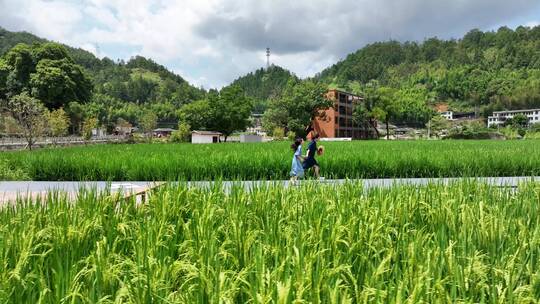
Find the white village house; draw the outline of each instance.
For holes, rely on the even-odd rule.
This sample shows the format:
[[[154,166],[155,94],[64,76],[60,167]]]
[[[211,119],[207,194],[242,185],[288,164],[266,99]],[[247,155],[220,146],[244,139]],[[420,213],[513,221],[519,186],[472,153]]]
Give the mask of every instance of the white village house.
[[[209,131],[192,131],[191,138],[191,142],[194,144],[203,144],[216,143],[220,142],[220,136],[223,134],[219,132]]]
[[[501,125],[505,123],[505,121],[511,119],[515,116],[520,114],[527,117],[530,124],[540,123],[540,109],[528,109],[524,110],[502,111],[493,112],[493,115],[488,117],[488,127]]]

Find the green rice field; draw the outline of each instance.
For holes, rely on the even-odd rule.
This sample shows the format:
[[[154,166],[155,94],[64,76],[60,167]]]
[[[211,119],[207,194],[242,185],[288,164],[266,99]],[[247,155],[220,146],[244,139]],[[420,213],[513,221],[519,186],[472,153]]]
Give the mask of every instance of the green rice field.
[[[218,187],[211,189],[189,189],[184,186],[166,186],[149,196],[147,203],[137,206],[134,201],[123,201],[89,192],[80,195],[76,202],[71,202],[59,194],[51,194],[46,201],[22,201],[0,209],[0,303],[537,303],[540,299],[540,185],[524,184],[517,189],[503,189],[466,181],[447,186],[431,185],[420,188],[406,187],[363,190],[361,184],[350,183],[338,186],[309,183],[298,188],[266,187],[247,192],[239,187],[226,194]]]
[[[285,179],[289,177],[292,155],[288,142],[245,144],[234,143],[206,145],[174,144],[98,145],[92,146],[0,153],[0,169],[17,172],[29,179],[53,181],[104,180],[108,181],[199,180],[227,179],[232,180]],[[332,178],[435,177],[490,176],[521,176],[540,175],[540,140],[522,140],[515,141],[384,141],[322,142],[326,149],[325,155],[318,158],[323,176]],[[0,173],[0,179],[13,179],[14,174]]]

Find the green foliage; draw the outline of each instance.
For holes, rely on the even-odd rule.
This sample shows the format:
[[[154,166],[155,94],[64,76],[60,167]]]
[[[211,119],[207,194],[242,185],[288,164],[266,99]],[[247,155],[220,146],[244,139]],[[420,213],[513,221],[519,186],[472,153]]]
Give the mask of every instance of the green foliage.
[[[238,85],[243,89],[247,96],[254,98],[255,105],[253,111],[256,113],[264,113],[267,107],[268,100],[281,96],[289,81],[299,82],[299,79],[294,74],[278,66],[271,65],[268,69],[261,68],[237,79],[232,82],[232,85]]]
[[[210,114],[209,129],[223,133],[225,139],[235,131],[239,131],[244,130],[249,124],[249,119],[253,105],[252,100],[245,95],[243,91],[239,86],[233,85],[222,89],[218,94],[210,94],[209,96]]]
[[[9,112],[3,112],[5,113],[0,113],[0,126],[0,136],[17,136],[23,134],[21,126],[19,126],[18,122],[13,118]]]
[[[90,100],[92,85],[89,79],[85,74],[81,67],[71,62],[66,58],[57,60],[43,59],[37,63],[35,73],[31,73],[29,85],[31,89],[32,95],[44,101],[45,105],[49,108],[54,109],[62,107],[72,101],[86,102]]]
[[[539,140],[540,138],[540,132],[538,131],[527,131],[525,135],[525,139],[532,139]]]
[[[485,124],[481,122],[468,122],[461,124],[457,125],[450,129],[447,138],[450,139],[490,139],[501,138],[500,134],[489,129],[485,127]],[[506,134],[502,134],[507,138]]]
[[[4,98],[6,97],[8,92],[7,83],[8,77],[10,73],[10,68],[9,66],[4,59],[0,58],[0,98]]]
[[[93,117],[89,117],[84,120],[82,127],[82,135],[85,140],[87,140],[91,139],[92,135],[92,131],[98,127],[98,119]]]
[[[521,138],[521,137],[517,129],[513,128],[510,126],[505,126],[505,127],[500,129],[500,132],[504,135],[506,139],[517,139]]]
[[[527,116],[522,114],[517,114],[510,119],[506,121],[504,125],[506,126],[510,126],[517,129],[527,128],[528,126],[529,120]]]
[[[10,167],[9,163],[5,160],[0,159],[0,181],[17,181],[28,180],[30,179],[28,173],[22,168],[14,168]]]
[[[23,44],[18,44],[7,53],[3,57],[5,64],[7,64],[9,72],[6,81],[6,97],[17,95],[30,89],[29,86],[30,76],[35,70],[34,60],[32,56],[32,49],[30,46]]]
[[[152,109],[158,116],[158,120],[167,124],[177,124],[176,111],[181,105],[205,98],[206,92],[202,89],[193,87],[181,77],[169,71],[163,66],[143,57],[137,56],[130,59],[127,63],[122,61],[114,62],[107,58],[101,60],[86,51],[47,41],[27,33],[13,33],[0,28],[0,98],[17,94],[25,90],[42,100],[50,108],[64,107],[68,113],[72,123],[71,132],[75,133],[80,132],[82,121],[85,117],[96,117],[111,132],[117,119],[122,118],[137,126],[141,113]],[[73,102],[77,102],[71,107],[67,106]]]
[[[42,100],[47,107],[52,109],[62,107],[70,101],[86,102],[90,99],[92,88],[91,82],[82,68],[74,63],[63,46],[55,43],[46,43],[42,45],[37,44],[30,46],[23,44],[19,44],[6,53],[3,57],[3,63],[0,68],[0,75],[7,75],[4,86],[2,82],[3,77],[0,77],[0,90],[6,96],[13,96],[25,91],[31,92],[32,96]]]
[[[184,122],[191,126],[192,130],[206,130],[206,128],[210,126],[211,115],[210,108],[210,104],[208,100],[199,100],[182,106],[178,111],[177,114],[180,122]]]
[[[266,130],[271,130],[278,128],[284,128],[287,132],[292,131],[299,136],[306,136],[308,127],[311,125],[312,120],[318,117],[325,119],[323,110],[333,106],[332,101],[326,98],[327,86],[313,81],[307,80],[300,82],[289,81],[287,86],[281,97],[271,100],[268,108],[263,117],[263,124]]]
[[[294,141],[296,139],[296,135],[293,131],[289,131],[288,133],[287,131],[287,137],[289,141]]]
[[[191,135],[191,129],[190,125],[184,122],[180,122],[178,125],[178,130],[172,132],[172,133],[169,139],[172,142],[176,143],[185,142],[189,142]]]
[[[48,124],[50,135],[54,137],[64,136],[67,134],[69,126],[69,118],[63,108],[51,111],[48,115]]]
[[[35,43],[42,43],[46,42],[46,40],[26,32],[11,32],[4,29],[0,27],[0,56],[6,53],[11,49],[18,44],[24,44],[31,45]]]
[[[66,108],[66,113],[69,117],[70,119],[70,123],[72,128],[71,133],[76,134],[80,132],[85,115],[83,106],[80,103],[76,102],[69,102]]]
[[[426,126],[430,131],[432,135],[433,133],[436,137],[440,137],[442,131],[448,129],[450,126],[450,122],[440,115],[435,115],[428,123]]]
[[[112,180],[129,181],[152,180],[214,180],[219,178],[252,180],[288,178],[290,170],[290,141],[255,144],[251,145],[225,144],[205,146],[186,144],[101,145],[81,147],[74,147],[56,150],[38,150],[31,153],[14,152],[0,153],[0,159],[7,159],[12,168],[26,168],[32,180],[65,180],[69,181],[86,180]],[[405,177],[449,177],[472,176],[535,176],[540,174],[540,141],[497,141],[448,140],[444,141],[376,141],[324,142],[325,154],[317,159],[321,167],[322,173],[328,178],[382,178]]]
[[[371,44],[350,55],[344,60],[321,72],[318,79],[346,90],[354,91],[373,80],[379,81],[381,87],[390,87],[397,90],[394,102],[402,100],[402,104],[409,104],[398,108],[409,109],[407,113],[402,113],[391,120],[395,123],[422,126],[432,117],[427,109],[435,102],[446,102],[452,106],[460,104],[458,111],[464,108],[468,111],[477,110],[487,117],[495,110],[536,108],[540,107],[540,38],[538,34],[540,26],[532,28],[520,27],[514,31],[504,27],[495,32],[472,31],[459,40],[440,40],[435,38],[429,39],[420,44],[412,42],[401,43],[394,41]],[[408,96],[411,90],[416,91],[412,96]]]
[[[276,140],[283,140],[284,136],[285,138],[285,133],[283,128],[277,127],[273,129],[271,133],[272,137]]]
[[[28,148],[31,150],[36,137],[41,135],[44,133],[47,126],[47,117],[48,113],[42,102],[37,99],[30,96],[25,92],[13,97],[9,100],[7,109],[11,114],[11,115],[17,122],[28,144]]]
[[[150,134],[152,134],[153,130],[156,129],[157,125],[157,121],[158,117],[157,116],[154,112],[150,111],[147,111],[140,117],[139,122],[139,126],[141,130],[145,133]]]

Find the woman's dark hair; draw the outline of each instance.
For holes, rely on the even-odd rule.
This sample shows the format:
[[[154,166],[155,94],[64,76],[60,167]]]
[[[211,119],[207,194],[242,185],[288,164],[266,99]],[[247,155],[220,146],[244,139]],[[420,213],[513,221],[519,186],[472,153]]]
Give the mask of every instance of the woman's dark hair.
[[[311,138],[312,140],[317,139],[320,137],[319,133],[317,132],[313,132],[311,136]]]
[[[301,137],[297,137],[294,142],[291,146],[291,149],[295,152],[302,143],[303,139]]]

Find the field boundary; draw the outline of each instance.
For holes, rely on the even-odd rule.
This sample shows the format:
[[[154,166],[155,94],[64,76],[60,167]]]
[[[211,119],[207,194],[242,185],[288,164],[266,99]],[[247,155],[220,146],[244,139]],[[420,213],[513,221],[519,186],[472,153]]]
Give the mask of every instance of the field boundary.
[[[232,189],[240,187],[247,191],[251,191],[258,188],[277,186],[290,187],[300,187],[304,185],[316,184],[325,185],[343,185],[349,183],[360,183],[364,189],[385,188],[404,186],[415,186],[419,187],[431,184],[439,184],[448,185],[459,182],[467,181],[485,183],[494,187],[516,188],[520,184],[528,182],[540,182],[540,176],[523,177],[476,177],[454,178],[412,178],[380,179],[348,179],[326,180],[303,180],[293,184],[288,180],[229,181],[215,181],[157,182],[145,181],[107,182],[103,181],[87,182],[55,182],[21,181],[0,182],[0,205],[11,202],[19,198],[43,198],[49,193],[63,193],[74,199],[81,190],[90,190],[94,189],[99,192],[110,191],[111,195],[122,194],[122,198],[135,197],[138,203],[146,201],[147,193],[155,189],[169,185],[175,186],[184,185],[190,188],[210,189],[219,186],[226,193],[230,193]]]
[[[100,137],[95,137],[85,141],[82,137],[70,137],[50,138],[52,137],[38,138],[32,147],[35,148],[43,148],[49,146],[58,146],[62,147],[83,145],[88,144],[97,144],[118,143],[122,143],[127,142],[127,138],[124,136],[104,136]],[[28,144],[24,139],[16,138],[2,138],[0,141],[0,151],[21,150],[26,149]]]

